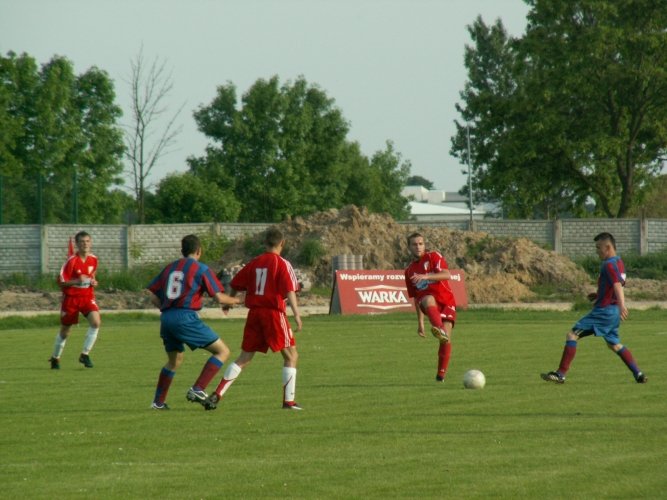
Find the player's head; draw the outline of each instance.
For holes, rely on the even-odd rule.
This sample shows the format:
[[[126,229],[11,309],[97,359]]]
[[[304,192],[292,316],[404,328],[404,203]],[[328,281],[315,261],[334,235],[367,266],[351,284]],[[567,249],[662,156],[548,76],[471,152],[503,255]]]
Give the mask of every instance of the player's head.
[[[184,257],[195,254],[201,250],[201,241],[196,235],[192,234],[184,237],[181,242],[181,252]]]
[[[84,231],[79,231],[75,236],[75,241],[77,248],[77,253],[82,256],[86,256],[91,252],[92,246],[92,238],[88,233]]]
[[[414,257],[421,257],[425,252],[425,243],[423,235],[420,233],[416,232],[409,235],[407,239],[408,246],[409,250]]]
[[[279,247],[284,240],[284,235],[277,227],[271,227],[266,230],[264,237],[264,243],[267,248],[271,249]]]
[[[79,231],[75,236],[75,241],[77,244],[85,238],[91,238],[90,234],[85,231]]]
[[[604,259],[615,255],[616,249],[616,244],[615,239],[611,233],[607,232],[602,232],[595,236],[594,240],[596,244],[596,250],[600,258]]]

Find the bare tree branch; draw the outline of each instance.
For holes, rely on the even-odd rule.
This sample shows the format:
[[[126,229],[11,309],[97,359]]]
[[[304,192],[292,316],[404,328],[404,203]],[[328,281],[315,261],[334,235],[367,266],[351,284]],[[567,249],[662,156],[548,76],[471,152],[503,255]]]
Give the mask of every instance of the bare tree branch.
[[[177,125],[177,120],[185,105],[181,105],[176,112],[166,117],[170,111],[167,102],[173,89],[172,73],[167,72],[165,61],[160,61],[157,57],[148,65],[144,58],[142,45],[135,59],[131,61],[131,73],[128,83],[131,93],[131,124],[125,130],[126,157],[129,162],[129,173],[136,202],[139,223],[145,223],[145,192],[151,187],[147,182],[149,175],[162,158],[173,151],[176,139],[182,130],[182,125]]]

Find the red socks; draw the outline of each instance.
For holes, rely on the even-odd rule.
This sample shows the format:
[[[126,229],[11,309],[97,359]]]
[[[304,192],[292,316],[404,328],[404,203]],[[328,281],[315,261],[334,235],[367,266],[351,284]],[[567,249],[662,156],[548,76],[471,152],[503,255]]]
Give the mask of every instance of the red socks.
[[[221,368],[223,364],[221,361],[213,356],[211,356],[207,361],[203,368],[201,373],[198,378],[193,387],[198,389],[205,390],[205,389],[213,378],[214,378]]]
[[[451,349],[452,347],[450,342],[439,345],[438,354],[438,375],[444,376],[448,368],[449,363],[451,355]]]
[[[440,312],[437,307],[431,306],[426,308],[425,314],[426,314],[432,326],[435,326],[441,328],[443,327],[442,318]]]
[[[165,402],[167,395],[169,389],[175,374],[176,373],[166,368],[162,368],[159,376],[155,394],[154,398],[154,402],[161,405]]]
[[[558,372],[564,377],[569,369],[570,365],[576,354],[577,341],[571,340],[566,341],[559,367]]]

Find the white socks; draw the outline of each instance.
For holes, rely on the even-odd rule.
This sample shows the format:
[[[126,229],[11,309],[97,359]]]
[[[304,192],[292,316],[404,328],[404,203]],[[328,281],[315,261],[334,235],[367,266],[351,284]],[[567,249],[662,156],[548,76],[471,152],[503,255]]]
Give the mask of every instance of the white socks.
[[[225,385],[221,388],[219,397],[222,397],[231,385],[236,379],[240,374],[242,370],[240,366],[233,362],[228,365],[223,378],[228,381]]]
[[[282,372],[282,376],[284,396],[284,402],[293,402],[295,398],[295,390],[297,369],[293,367],[283,367]]]
[[[89,327],[87,331],[83,346],[82,353],[88,355],[96,341],[99,330],[98,328]]]
[[[293,402],[295,397],[295,390],[297,369],[292,367],[282,367],[283,397],[284,402]],[[220,397],[222,397],[239,375],[243,369],[233,361],[227,367],[222,380],[227,382],[222,387],[218,387]]]
[[[53,358],[58,359],[60,358],[64,349],[65,345],[67,341],[67,338],[62,338],[58,332],[55,339],[55,340],[53,352]]]

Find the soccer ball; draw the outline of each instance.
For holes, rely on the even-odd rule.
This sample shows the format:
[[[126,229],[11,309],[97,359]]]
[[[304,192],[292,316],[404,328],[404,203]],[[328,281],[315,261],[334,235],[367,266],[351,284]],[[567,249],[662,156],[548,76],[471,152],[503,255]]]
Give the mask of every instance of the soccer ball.
[[[469,370],[464,374],[463,381],[464,388],[469,389],[482,389],[485,385],[486,381],[485,376],[481,371],[474,369]]]

